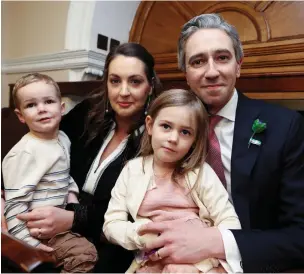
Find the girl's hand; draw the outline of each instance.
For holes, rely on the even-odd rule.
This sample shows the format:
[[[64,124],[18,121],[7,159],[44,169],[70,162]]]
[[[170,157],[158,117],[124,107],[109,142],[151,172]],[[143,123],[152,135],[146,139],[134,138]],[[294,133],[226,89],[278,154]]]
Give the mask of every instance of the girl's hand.
[[[8,229],[6,219],[4,215],[5,200],[2,197],[1,200],[1,226],[2,232],[8,232]]]
[[[43,251],[48,252],[52,252],[54,249],[45,245],[41,243],[35,248],[37,248]]]
[[[63,232],[70,230],[72,226],[74,218],[74,212],[70,211],[66,211],[66,210],[51,206],[42,207],[33,209],[30,213],[17,214],[17,218],[26,222],[27,222],[27,226],[30,232],[30,235],[36,238],[43,239],[47,239],[51,238],[57,234]]]

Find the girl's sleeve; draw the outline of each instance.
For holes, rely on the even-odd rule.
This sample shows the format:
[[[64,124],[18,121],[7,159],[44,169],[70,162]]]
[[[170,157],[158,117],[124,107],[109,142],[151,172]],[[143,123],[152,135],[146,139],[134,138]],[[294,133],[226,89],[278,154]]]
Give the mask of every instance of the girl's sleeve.
[[[208,210],[211,219],[214,223],[214,227],[215,226],[228,229],[241,229],[241,225],[238,217],[233,206],[229,200],[229,196],[228,193],[222,184],[218,177],[214,171],[209,165],[205,163],[203,167],[202,171],[199,172],[199,182],[197,191],[200,199]]]
[[[137,233],[138,228],[145,223],[151,221],[147,219],[143,219],[140,221],[132,222],[128,221],[129,211],[127,205],[127,192],[128,182],[131,181],[130,174],[130,167],[128,163],[123,169],[115,184],[114,188],[112,189],[111,196],[112,196],[107,210],[105,214],[105,221],[103,227],[103,231],[107,239],[111,242],[119,245],[129,250],[139,249],[143,249],[143,243]]]
[[[28,212],[29,208],[29,204],[33,201],[33,197],[36,187],[45,172],[42,169],[38,167],[35,157],[26,151],[22,151],[17,153],[8,154],[5,158],[2,165],[3,177],[5,189],[6,204],[5,207],[5,215],[7,222],[9,233],[33,246],[36,246],[41,242],[31,236],[25,222],[16,218],[17,214]],[[41,195],[42,199],[44,194],[43,192],[36,194],[38,200]]]

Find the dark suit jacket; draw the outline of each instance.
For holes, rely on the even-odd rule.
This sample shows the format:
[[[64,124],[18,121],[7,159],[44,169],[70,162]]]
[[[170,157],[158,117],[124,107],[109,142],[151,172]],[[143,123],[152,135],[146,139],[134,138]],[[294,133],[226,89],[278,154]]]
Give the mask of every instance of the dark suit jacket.
[[[239,98],[236,113],[231,165],[231,187],[233,201],[243,229],[239,231],[232,231],[234,235],[241,253],[244,272],[274,272],[288,270],[304,266],[304,139],[304,118],[297,112],[274,105],[268,104],[259,100],[252,100],[239,93]],[[254,138],[262,142],[261,146],[252,144],[248,148],[248,142],[252,134],[252,123],[258,118],[267,124],[267,128],[264,132],[256,134]]]

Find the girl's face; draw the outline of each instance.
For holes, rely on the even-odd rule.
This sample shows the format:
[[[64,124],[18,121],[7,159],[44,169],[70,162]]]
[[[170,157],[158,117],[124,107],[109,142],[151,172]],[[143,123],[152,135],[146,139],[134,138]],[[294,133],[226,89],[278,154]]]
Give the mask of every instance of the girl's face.
[[[116,114],[116,119],[136,119],[142,112],[146,101],[149,94],[152,90],[145,73],[145,66],[142,61],[134,57],[128,57],[121,55],[119,55],[112,60],[109,66],[109,72],[107,84],[109,100],[112,108]]]
[[[151,137],[151,142],[154,153],[154,161],[167,166],[175,166],[177,162],[184,158],[191,148],[195,141],[197,133],[197,126],[193,112],[189,106],[178,106],[176,107],[168,107],[160,110],[154,121],[151,116],[147,116],[146,121],[146,125],[148,133]]]

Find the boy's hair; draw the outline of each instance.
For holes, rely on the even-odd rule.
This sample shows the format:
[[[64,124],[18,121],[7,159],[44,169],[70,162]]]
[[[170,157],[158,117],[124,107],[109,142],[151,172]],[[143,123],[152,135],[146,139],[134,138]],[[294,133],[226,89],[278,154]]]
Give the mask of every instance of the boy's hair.
[[[18,79],[14,86],[12,93],[13,100],[15,105],[15,107],[19,109],[20,106],[17,94],[20,89],[32,83],[39,82],[43,82],[47,84],[53,85],[55,87],[57,94],[58,97],[61,98],[61,95],[59,87],[57,83],[49,76],[44,74],[38,73],[31,73],[21,77],[22,78]]]
[[[197,129],[194,144],[190,150],[183,159],[180,160],[172,175],[172,179],[176,182],[177,176],[186,174],[189,171],[201,166],[205,160],[207,151],[208,125],[208,115],[206,110],[200,99],[191,91],[180,89],[173,89],[162,92],[159,97],[157,97],[150,107],[148,113],[152,118],[154,123],[159,111],[165,108],[170,107],[186,106],[190,108],[195,119]],[[141,142],[139,154],[144,157],[153,154],[153,150],[151,142],[151,137],[145,129]]]

